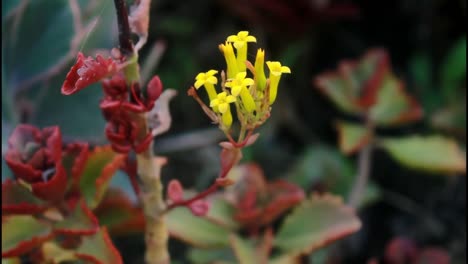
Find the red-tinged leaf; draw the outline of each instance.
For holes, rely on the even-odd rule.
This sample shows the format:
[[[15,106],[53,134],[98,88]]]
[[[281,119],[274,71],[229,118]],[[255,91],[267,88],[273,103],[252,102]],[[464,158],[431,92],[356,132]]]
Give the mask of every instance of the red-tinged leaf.
[[[132,233],[141,233],[144,231],[145,221],[142,210],[136,206],[122,190],[118,189],[110,188],[99,205],[94,211],[99,220],[99,223],[103,226],[107,226],[111,235],[124,235]]]
[[[122,264],[123,262],[122,258],[119,252],[113,244],[106,227],[102,227],[98,232],[93,235],[89,236],[84,236],[81,245],[76,249],[75,254],[78,258],[95,264]]]
[[[398,237],[391,240],[387,245],[385,249],[385,261],[388,263],[414,263],[415,260],[419,251],[416,245],[412,240],[406,238]]]
[[[97,219],[83,201],[80,201],[75,207],[72,213],[63,220],[54,224],[54,229],[56,233],[67,235],[89,235],[93,234],[97,232],[99,228],[99,223]]]
[[[44,222],[42,222],[31,216],[25,215],[17,215],[11,216],[2,217],[2,258],[19,256],[30,251],[44,242],[52,238],[54,234],[50,225]]]
[[[397,125],[419,120],[423,115],[423,111],[420,105],[415,99],[408,95],[404,88],[404,83],[396,78],[395,76],[390,73],[385,76],[382,82],[381,87],[379,90],[376,104],[372,106],[369,112],[369,117],[375,124],[383,126]]]
[[[48,241],[43,244],[39,253],[42,261],[46,263],[59,263],[72,261],[77,260],[73,250],[66,249],[61,247],[55,243],[53,242]]]
[[[454,140],[440,136],[434,135],[432,136],[412,136],[400,138],[383,138],[380,142],[380,144],[392,157],[403,165],[413,169],[423,170],[428,172],[441,173],[448,173],[452,174],[459,173],[466,173],[466,152],[460,149],[460,148]]]
[[[382,80],[385,74],[389,72],[389,60],[386,51],[381,49],[373,49],[368,52],[358,61],[345,60],[340,63],[337,72],[328,72],[318,75],[315,80],[315,85],[323,93],[331,99],[335,105],[343,111],[348,113],[359,114],[363,113],[376,102],[376,98],[381,85]]]
[[[354,153],[358,151],[362,148],[369,143],[371,131],[367,130],[364,126],[342,121],[336,122],[336,129],[338,130],[339,144],[340,150],[344,153],[349,155]]]
[[[197,200],[189,204],[189,206],[188,206],[193,215],[198,216],[205,216],[209,210],[210,206],[207,201],[201,200]]]
[[[92,209],[97,207],[105,192],[112,177],[115,173],[124,163],[125,155],[114,153],[109,145],[104,147],[97,147],[90,153],[86,164],[80,179],[80,190],[88,205]]]
[[[441,248],[432,247],[428,247],[421,251],[417,258],[417,260],[413,263],[418,264],[447,264],[451,263],[451,259],[450,256],[447,251]]]
[[[181,184],[177,179],[174,179],[170,181],[167,188],[167,195],[169,199],[173,202],[177,202],[183,200],[183,196],[184,190]]]
[[[349,235],[359,230],[361,226],[361,222],[356,215],[353,209],[344,205],[340,197],[327,194],[320,196],[313,194],[311,198],[302,202],[285,220],[279,230],[275,238],[274,245],[287,252],[295,255],[304,253],[307,254]]]
[[[231,149],[223,148],[223,149],[220,155],[221,161],[221,170],[219,176],[220,178],[225,177],[232,167],[238,163],[242,157],[242,153],[239,149],[235,148]]]
[[[62,86],[61,90],[63,95],[70,95],[79,91],[86,87],[107,77],[112,75],[118,71],[118,65],[112,58],[104,59],[101,55],[97,55],[95,60],[91,57],[86,58],[81,52],[78,55],[76,64],[70,69]]]
[[[170,210],[166,217],[168,229],[169,229],[170,235],[192,245],[203,248],[219,248],[228,246],[228,236],[230,231],[203,218],[195,216],[185,207],[177,207],[171,210]]]
[[[72,189],[77,189],[79,185],[79,181],[85,167],[88,158],[89,152],[89,147],[88,143],[84,143],[78,142],[80,143],[76,143],[68,144],[65,148],[64,155],[62,159],[62,163],[67,173],[67,175],[71,175],[72,181],[71,180]]]
[[[235,207],[226,200],[222,195],[217,195],[215,194],[208,197],[210,203],[210,207],[208,213],[203,217],[218,225],[225,227],[229,229],[238,229],[239,225],[234,219]]]
[[[37,214],[45,211],[47,207],[46,203],[33,195],[30,190],[18,183],[11,180],[12,179],[8,179],[2,183],[2,214]]]

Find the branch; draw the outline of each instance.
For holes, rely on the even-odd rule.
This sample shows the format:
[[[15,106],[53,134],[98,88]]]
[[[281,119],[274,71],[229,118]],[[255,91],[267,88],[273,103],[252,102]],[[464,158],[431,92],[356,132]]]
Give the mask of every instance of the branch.
[[[133,45],[130,38],[131,37],[131,33],[128,18],[128,13],[126,5],[125,0],[114,0],[114,2],[117,14],[117,18],[119,33],[119,39],[120,49],[121,53],[125,55],[129,55],[133,54]]]

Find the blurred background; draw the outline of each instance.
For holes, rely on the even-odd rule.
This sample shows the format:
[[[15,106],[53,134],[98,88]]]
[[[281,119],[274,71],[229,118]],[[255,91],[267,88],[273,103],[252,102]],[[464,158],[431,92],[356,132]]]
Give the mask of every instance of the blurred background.
[[[258,46],[266,49],[266,60],[277,60],[290,67],[293,73],[283,77],[277,100],[270,119],[259,131],[261,135],[257,143],[245,150],[243,162],[256,162],[263,168],[268,179],[286,178],[296,182],[308,182],[302,185],[307,191],[330,189],[346,198],[356,170],[356,155],[346,156],[339,151],[334,123],[336,119],[353,119],[339,111],[311,82],[317,74],[334,69],[342,59],[358,59],[370,48],[382,47],[388,51],[394,73],[406,83],[406,89],[423,105],[424,117],[421,121],[392,129],[378,130],[381,135],[431,134],[436,133],[455,138],[464,150],[466,145],[466,30],[466,1],[457,0],[371,1],[305,0],[238,0],[186,1],[154,0],[152,4],[148,42],[140,52],[142,77],[144,84],[155,74],[159,75],[166,88],[176,89],[179,95],[171,102],[172,126],[168,132],[155,140],[155,153],[168,157],[170,163],[163,169],[164,182],[177,177],[186,186],[201,190],[210,184],[219,170],[219,142],[224,137],[204,114],[196,102],[186,94],[198,72],[224,68],[224,59],[217,46],[228,36],[245,29],[258,38],[248,53],[253,57]],[[6,148],[6,140],[17,123],[30,123],[39,126],[60,125],[66,141],[85,140],[98,144],[106,144],[103,129],[105,124],[98,106],[102,91],[98,84],[67,98],[60,94],[60,87],[79,50],[87,55],[108,54],[111,48],[117,46],[117,28],[113,1],[10,0],[2,1],[2,154]],[[333,246],[340,252],[340,263],[365,263],[369,258],[382,256],[390,242],[397,237],[406,237],[421,247],[438,247],[452,257],[452,263],[466,263],[466,175],[427,174],[401,167],[384,152],[374,150],[368,199],[358,212],[364,226],[359,232]],[[143,247],[142,236],[128,239],[115,239],[128,263],[140,254]],[[185,246],[177,241],[170,241],[174,259],[185,263],[182,257]],[[124,174],[118,174],[112,183],[132,192]],[[324,264],[325,248],[306,261]],[[2,180],[9,176],[8,170],[2,161]],[[341,179],[338,186],[333,185],[337,176]]]

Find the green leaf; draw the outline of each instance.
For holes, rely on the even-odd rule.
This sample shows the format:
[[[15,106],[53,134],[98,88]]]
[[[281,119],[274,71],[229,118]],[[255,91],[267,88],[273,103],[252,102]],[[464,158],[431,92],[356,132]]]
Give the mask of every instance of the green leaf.
[[[17,214],[33,214],[42,212],[46,210],[47,206],[46,202],[41,200],[32,194],[32,192],[25,187],[18,183],[9,179],[5,180],[7,181],[2,182],[2,213],[4,214],[8,213]]]
[[[336,149],[325,145],[314,145],[312,146],[308,146],[305,152],[301,156],[300,160],[292,167],[286,179],[290,182],[301,186],[304,190],[308,190],[314,184],[322,180],[334,182],[339,181],[340,178],[352,178],[355,172],[352,162]]]
[[[187,256],[191,263],[198,264],[215,263],[213,262],[220,263],[236,263],[235,257],[231,249],[227,248],[217,249],[205,249],[195,248],[191,248],[188,252]]]
[[[395,125],[417,120],[422,117],[422,110],[417,102],[407,94],[403,87],[404,84],[394,76],[389,74],[384,78],[382,86],[379,90],[377,97],[377,102],[370,110],[369,116],[376,124],[384,126]]]
[[[259,257],[256,252],[254,245],[252,245],[251,241],[246,241],[239,237],[239,236],[232,234],[229,239],[231,247],[233,250],[238,261],[238,263],[243,264],[254,264],[259,262]]]
[[[369,143],[371,131],[367,129],[364,126],[343,121],[336,122],[336,127],[338,131],[339,143],[340,150],[344,153],[349,155],[358,151],[363,147]]]
[[[283,255],[277,256],[271,259],[268,263],[271,264],[298,264],[302,263],[299,257],[285,254]],[[318,263],[320,263],[319,261]]]
[[[125,155],[114,153],[109,145],[105,147],[96,147],[94,151],[89,156],[82,174],[79,184],[82,194],[88,204],[89,208],[93,209],[98,206],[107,188],[112,177],[124,162]]]
[[[122,264],[123,262],[122,258],[119,252],[115,247],[112,242],[108,234],[106,227],[102,227],[98,232],[93,235],[89,236],[84,236],[81,244],[75,252],[76,256],[81,259],[94,263],[105,264],[109,263]]]
[[[235,210],[234,206],[230,204],[221,196],[215,196],[210,201],[210,208],[208,212],[204,217],[208,220],[216,224],[227,228],[233,230],[239,228],[239,224],[234,220],[234,216]]]
[[[225,247],[229,245],[228,236],[230,235],[228,230],[209,221],[203,218],[194,216],[186,207],[179,207],[170,211],[167,216],[167,223],[170,234],[175,237],[194,246],[204,248],[214,248]]]
[[[45,222],[42,222],[29,215],[15,215],[2,218],[2,258],[7,257],[19,256],[27,252],[49,239],[53,236],[51,226]]]
[[[98,221],[94,215],[86,206],[85,202],[79,202],[75,207],[74,211],[68,217],[61,221],[57,222],[54,226],[54,231],[68,235],[87,235],[96,233],[98,231],[99,225]]]
[[[466,37],[463,37],[457,41],[449,52],[442,64],[440,73],[441,83],[441,87],[443,90],[446,99],[451,100],[456,100],[459,94],[457,89],[463,88],[463,80],[466,79]]]
[[[383,138],[379,145],[383,147],[395,160],[408,167],[414,169],[437,173],[466,173],[466,152],[461,150],[455,141],[451,139],[436,135],[433,136],[412,136],[400,138]]]
[[[296,208],[285,220],[279,230],[274,241],[274,245],[291,255],[306,254],[332,243],[334,241],[349,235],[359,230],[361,226],[361,222],[356,215],[353,209],[344,205],[340,197],[327,194],[320,196],[312,194],[311,199],[306,200]]]

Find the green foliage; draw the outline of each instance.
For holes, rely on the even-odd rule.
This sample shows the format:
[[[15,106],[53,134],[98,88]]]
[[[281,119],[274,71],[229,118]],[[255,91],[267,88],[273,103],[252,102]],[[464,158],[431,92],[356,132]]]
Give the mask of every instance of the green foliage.
[[[17,215],[13,216],[10,216],[5,219],[2,219],[2,257],[8,257],[10,253],[13,256],[19,253],[24,253],[51,237],[52,233],[51,226],[44,222],[42,222],[29,215]]]
[[[194,216],[187,208],[181,207],[183,208],[175,208],[169,212],[166,218],[169,231],[171,235],[185,242],[198,247],[207,248],[217,248],[224,247],[229,245],[228,237],[230,231],[209,221],[204,218]]]
[[[334,241],[355,232],[360,229],[361,225],[360,220],[355,215],[352,209],[342,204],[341,198],[331,195],[325,195],[321,197],[313,194],[310,199],[306,200],[302,203],[285,219],[276,236],[274,241],[274,245],[291,254],[309,253]]]
[[[466,153],[459,148],[456,142],[450,139],[439,136],[407,136],[409,137],[397,138],[385,138],[381,140],[380,144],[392,157],[403,165],[416,169],[437,173],[466,173]]]
[[[98,148],[91,153],[86,164],[79,183],[82,194],[88,205],[91,209],[95,208],[101,200],[107,188],[112,177],[123,162],[124,156],[113,152],[109,146],[105,148]]]
[[[351,154],[360,150],[364,146],[369,143],[370,139],[370,135],[371,131],[363,126],[343,121],[339,121],[335,124],[338,131],[339,137],[338,142],[339,140],[339,146],[341,151],[346,154]]]

